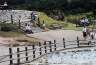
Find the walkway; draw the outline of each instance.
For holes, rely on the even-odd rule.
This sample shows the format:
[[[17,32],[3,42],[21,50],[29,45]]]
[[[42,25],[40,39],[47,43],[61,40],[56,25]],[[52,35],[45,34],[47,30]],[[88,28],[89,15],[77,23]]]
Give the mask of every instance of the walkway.
[[[50,30],[52,31],[38,33],[31,34],[27,34],[27,36],[32,37],[38,38],[44,41],[50,41],[57,40],[57,42],[61,43],[63,37],[67,40],[69,41],[70,39],[70,41],[73,40],[71,41],[76,40],[76,39],[78,35],[81,39],[82,37],[82,32],[81,31],[67,30]]]

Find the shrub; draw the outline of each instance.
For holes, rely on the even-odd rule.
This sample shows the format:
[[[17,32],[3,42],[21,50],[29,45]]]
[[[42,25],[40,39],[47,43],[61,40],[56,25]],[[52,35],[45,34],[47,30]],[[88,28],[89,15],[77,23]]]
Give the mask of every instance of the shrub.
[[[69,22],[75,24],[77,20],[76,17],[71,17],[73,16],[67,18],[68,23]]]
[[[56,23],[53,23],[51,24],[49,29],[60,29],[68,26],[68,24],[64,22],[60,22]]]
[[[18,30],[18,27],[16,25],[9,23],[2,23],[0,24],[1,28],[1,31],[5,31],[6,32],[10,31],[14,31]]]

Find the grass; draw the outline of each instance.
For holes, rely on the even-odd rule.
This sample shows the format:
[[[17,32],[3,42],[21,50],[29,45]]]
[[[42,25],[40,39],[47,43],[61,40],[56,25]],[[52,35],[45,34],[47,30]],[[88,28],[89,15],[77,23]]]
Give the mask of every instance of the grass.
[[[39,12],[40,16],[39,14],[39,17],[42,24],[44,20],[45,22],[45,23],[48,28],[53,24],[55,23],[63,26],[63,29],[74,30],[78,30],[80,28],[77,29],[75,24],[68,22],[70,21],[65,22],[67,21],[59,21],[55,20],[48,16],[44,13],[43,12]],[[75,17],[79,18],[85,15],[68,15],[70,16],[66,16],[65,18],[69,18],[72,19],[77,18]],[[77,16],[78,16],[79,17],[77,17]],[[81,31],[81,28],[80,29]]]
[[[18,32],[4,32],[0,31],[0,36],[3,37],[19,37],[24,35],[24,33]]]
[[[15,41],[13,42],[12,43],[13,46],[18,46],[24,44],[22,45],[30,45],[39,43],[40,40],[36,38],[25,36],[27,35],[23,35],[25,34],[21,32],[0,32],[0,37],[7,38],[11,38]],[[23,43],[23,42],[24,42],[25,43]],[[9,45],[10,45],[10,44],[9,43]]]
[[[36,44],[40,42],[40,40],[36,38],[30,37],[28,37],[25,35],[21,37],[17,37],[15,40],[19,42],[25,42],[25,46],[26,44],[29,45]]]
[[[66,24],[64,21],[59,21],[55,20],[52,18],[48,16],[47,15],[47,14],[43,12],[39,12],[40,16],[39,14],[39,17],[42,24],[44,20],[46,22],[44,23],[48,26],[49,26],[55,23],[59,24],[63,24],[61,23]]]
[[[77,29],[75,23],[74,25],[75,21],[75,20],[79,20],[81,18],[86,16],[87,15],[92,14],[92,12],[84,13],[77,14],[75,15],[70,15],[72,14],[65,16],[65,19],[67,19],[67,22],[66,20],[64,21],[59,21],[55,20],[52,18],[48,16],[47,15],[47,14],[43,12],[39,12],[40,16],[39,14],[39,17],[42,24],[44,20],[45,21],[46,27],[51,28],[49,27],[55,23],[63,26],[63,29],[68,30],[73,30],[82,31],[82,28],[84,27],[77,27]],[[92,27],[92,25],[89,26]]]
[[[46,22],[44,23],[48,26],[52,25],[51,24],[59,22],[60,21],[57,21],[53,19],[52,18],[47,16],[45,13],[41,12],[38,13],[40,14],[39,17],[42,24],[44,20]]]

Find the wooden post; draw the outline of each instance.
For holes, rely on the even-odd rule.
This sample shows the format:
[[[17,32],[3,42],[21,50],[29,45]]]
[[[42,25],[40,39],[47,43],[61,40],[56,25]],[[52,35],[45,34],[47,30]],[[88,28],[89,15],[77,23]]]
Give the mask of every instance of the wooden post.
[[[20,56],[19,52],[20,52],[19,48],[17,48],[17,64],[19,65],[20,63]]]
[[[46,42],[45,40],[44,45],[45,53],[47,53]]]
[[[25,48],[26,54],[25,52],[26,59],[26,63],[28,60],[28,48],[26,46]]]
[[[12,48],[10,46],[9,51],[10,58],[9,56],[10,60],[10,65],[13,65],[12,54]]]
[[[32,45],[33,49],[33,60],[35,57],[35,45]]]
[[[56,40],[54,40],[54,51],[56,51]]]
[[[13,25],[13,17],[11,13],[11,22]]]
[[[21,29],[21,23],[19,19],[19,29]]]
[[[49,42],[50,52],[52,52],[52,48],[51,44],[52,44],[50,40]]]
[[[63,45],[65,49],[65,38],[63,38]]]
[[[77,47],[79,47],[79,37],[77,35]]]
[[[89,46],[91,43],[91,41],[89,41],[88,44]]]
[[[41,27],[40,19],[38,17],[38,26]]]
[[[42,55],[42,51],[41,44],[39,41],[39,47],[40,55]]]
[[[21,16],[19,14],[19,29],[21,29]]]

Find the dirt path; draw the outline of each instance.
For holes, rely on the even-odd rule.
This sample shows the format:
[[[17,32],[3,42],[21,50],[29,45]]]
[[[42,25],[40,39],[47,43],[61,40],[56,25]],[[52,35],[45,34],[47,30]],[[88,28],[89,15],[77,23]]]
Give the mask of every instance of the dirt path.
[[[71,41],[76,40],[76,39],[78,35],[81,39],[82,37],[82,32],[81,31],[67,30],[53,30],[55,31],[51,30],[53,31],[44,32],[32,34],[26,34],[30,37],[33,37],[38,38],[45,41],[50,41],[57,40],[60,44],[61,42],[63,37],[67,40],[65,41],[69,40],[67,41],[71,40],[69,41],[73,40]]]
[[[2,37],[0,37],[0,44],[9,44],[15,41],[13,40],[15,39],[11,38],[6,37],[8,38]]]

